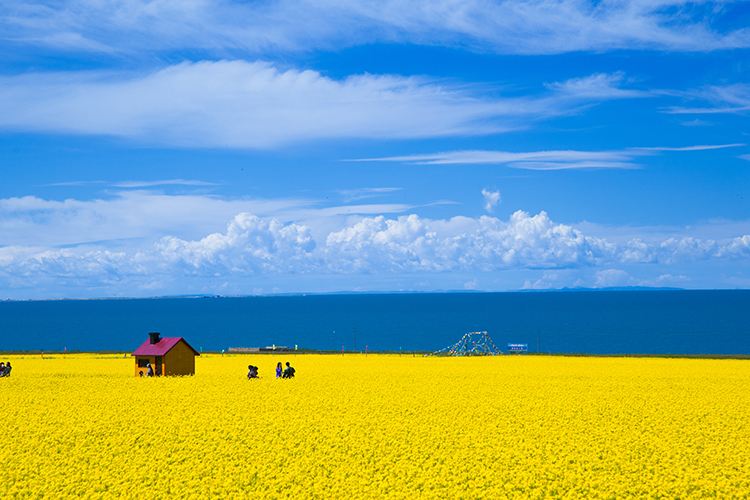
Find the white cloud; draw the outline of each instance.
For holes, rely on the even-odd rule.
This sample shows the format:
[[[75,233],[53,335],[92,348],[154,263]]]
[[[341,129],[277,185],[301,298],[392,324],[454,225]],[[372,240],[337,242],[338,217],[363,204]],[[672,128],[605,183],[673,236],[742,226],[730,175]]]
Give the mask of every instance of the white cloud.
[[[659,261],[669,264],[677,262],[701,260],[709,258],[713,256],[717,256],[720,248],[718,244],[712,240],[705,241],[691,237],[684,237],[679,239],[671,238],[661,243],[659,249]]]
[[[40,131],[72,134],[117,136],[150,143],[192,147],[269,148],[296,141],[348,138],[414,138],[488,134],[517,129],[543,118],[567,114],[601,100],[637,96],[632,93],[612,88],[608,91],[591,92],[588,85],[563,85],[546,95],[523,97],[491,97],[478,95],[462,87],[415,77],[363,74],[336,80],[314,71],[280,70],[268,62],[234,61],[186,62],[146,74],[99,72],[60,73],[34,73],[0,78],[0,127],[7,130]],[[598,82],[597,88],[607,86]]]
[[[248,211],[264,216],[274,216],[284,218],[284,213],[295,211],[313,204],[310,200],[298,199],[278,199],[274,200],[252,199],[227,200],[209,196],[193,195],[171,196],[156,192],[133,190],[114,193],[110,198],[83,201],[72,199],[61,201],[47,200],[33,196],[0,199],[0,245],[16,246],[23,245],[48,246],[77,245],[90,242],[150,238],[158,238],[166,234],[176,234],[184,237],[195,238],[220,229],[237,213]],[[356,213],[356,207],[350,207],[352,211]]]
[[[83,201],[72,199],[61,201],[43,199],[34,196],[0,199],[0,245],[19,247],[33,246],[54,247],[65,245],[72,246],[96,242],[115,247],[132,245],[132,240],[151,241],[168,234],[185,239],[194,239],[225,228],[227,220],[242,212],[249,212],[264,218],[274,218],[284,223],[309,220],[316,223],[314,236],[324,239],[327,234],[319,232],[353,216],[404,212],[413,208],[409,205],[397,204],[350,204],[335,206],[324,206],[320,200],[295,198],[283,199],[226,199],[215,196],[197,194],[167,195],[160,192],[141,190],[117,191],[104,198]]]
[[[211,182],[195,180],[173,179],[171,180],[145,181],[121,181],[117,182],[95,181],[75,181],[46,184],[46,186],[75,186],[104,185],[120,188],[137,188],[161,186],[172,185],[199,186],[217,186],[221,184]]]
[[[501,196],[499,191],[491,191],[487,189],[483,189],[481,193],[485,199],[484,208],[487,212],[492,212],[494,207],[498,205],[501,201]]]
[[[750,257],[750,235],[745,235],[733,239],[729,244],[719,249],[718,254],[720,256],[725,256],[743,258]]]
[[[475,278],[470,281],[465,283],[464,284],[464,289],[467,290],[476,290],[478,286],[479,282],[476,278]]]
[[[708,114],[731,113],[741,113],[750,111],[750,84],[739,83],[730,85],[720,86],[708,86],[701,89],[683,92],[672,92],[672,94],[683,97],[688,100],[697,100],[706,102],[708,105],[697,107],[670,107],[665,110],[667,113],[678,114]]]
[[[283,0],[256,3],[210,0],[176,2],[172,1],[125,0],[118,2],[85,0],[57,3],[11,0],[2,4],[0,22],[4,32],[17,43],[40,45],[59,51],[92,51],[126,55],[153,51],[158,53],[189,48],[221,54],[232,52],[264,53],[332,49],[377,42],[457,46],[488,52],[519,54],[554,54],[573,51],[599,51],[615,49],[651,49],[673,51],[706,51],[750,46],[748,30],[722,32],[719,28],[722,17],[735,15],[734,10],[743,8],[730,2],[708,2],[703,10],[685,1],[613,2],[590,3],[573,0],[537,1],[510,0],[506,1],[466,0],[400,1],[374,2],[367,0],[309,2],[301,0]]]
[[[712,126],[715,124],[714,123],[699,119],[695,118],[697,119],[686,121],[682,121],[681,120],[680,125],[688,127],[697,127]]]
[[[533,282],[529,280],[525,281],[522,289],[527,290],[547,290],[555,288],[553,282],[555,282],[558,278],[558,274],[554,273],[544,272],[543,277]]]
[[[602,288],[618,286],[627,286],[632,284],[633,280],[628,273],[622,270],[614,269],[605,269],[607,270],[598,271],[595,275],[595,288]]]
[[[512,215],[509,222],[505,223],[495,218],[485,216],[475,219],[456,218],[437,224],[414,215],[404,216],[392,221],[381,217],[365,219],[350,227],[330,234],[326,242],[327,262],[337,272],[417,271],[440,272],[454,270],[491,270],[519,268],[551,268],[594,264],[599,253],[607,249],[600,242],[587,239],[579,232],[568,226],[553,224],[545,212],[532,217],[520,211]],[[442,236],[446,227],[456,224],[465,230],[453,236]]]
[[[198,241],[187,241],[172,237],[165,237],[157,245],[157,249],[167,264],[176,265],[187,272],[205,275],[229,273],[252,274],[287,272],[301,272],[308,264],[310,253],[315,247],[309,228],[295,224],[285,225],[276,220],[266,221],[247,213],[241,213],[228,225],[226,233],[214,233]]]
[[[338,191],[343,197],[346,203],[357,200],[387,195],[401,190],[403,188],[388,187],[383,188],[362,188],[347,190],[342,190]]]
[[[576,78],[560,83],[547,84],[548,88],[562,94],[599,100],[640,97],[647,97],[651,95],[646,92],[619,88],[625,78],[623,72],[618,72],[613,74],[598,73],[582,78]]]
[[[678,283],[682,282],[689,281],[689,278],[683,275],[674,276],[670,274],[664,274],[656,277],[656,282],[663,284],[667,284]]]
[[[0,285],[7,287],[17,282],[30,287],[40,282],[92,287],[129,284],[131,290],[169,290],[170,283],[183,278],[204,277],[217,280],[211,289],[218,293],[219,285],[244,277],[277,277],[265,285],[269,290],[280,284],[274,281],[295,275],[336,276],[391,276],[412,275],[418,277],[453,275],[470,285],[476,273],[545,269],[544,277],[535,281],[527,280],[523,287],[537,289],[550,288],[575,278],[571,273],[587,269],[595,272],[591,281],[596,287],[641,285],[660,286],[672,282],[688,281],[688,277],[673,271],[698,262],[750,262],[750,234],[718,241],[687,236],[674,236],[654,242],[635,237],[621,244],[595,235],[588,235],[568,225],[553,222],[544,211],[534,216],[519,210],[506,221],[486,216],[475,218],[462,217],[440,220],[422,218],[414,214],[391,218],[383,216],[339,220],[339,226],[319,237],[320,229],[301,222],[285,222],[272,217],[261,217],[245,212],[236,215],[224,229],[197,239],[169,236],[114,246],[106,242],[73,245],[65,247],[12,245],[0,246]],[[645,264],[659,271],[659,279],[634,279],[622,266],[634,269]]]
[[[173,179],[171,180],[147,181],[124,181],[112,183],[111,186],[122,188],[136,188],[151,187],[167,185],[203,186],[216,186],[220,184],[210,182],[194,180]]]
[[[578,151],[574,150],[558,151],[515,152],[477,150],[469,150],[442,152],[430,154],[419,154],[391,157],[348,160],[366,162],[376,161],[401,162],[423,165],[458,164],[503,164],[512,168],[532,170],[556,170],[597,168],[602,169],[635,169],[640,167],[635,161],[635,157],[657,154],[661,152],[681,152],[700,151],[745,146],[744,143],[717,145],[701,145],[681,147],[633,147],[620,151]]]
[[[429,154],[420,154],[392,157],[352,160],[349,161],[375,161],[404,162],[425,165],[454,164],[505,164],[513,168],[536,170],[594,168],[638,168],[637,164],[633,163],[634,152],[606,151],[601,152],[587,151],[560,151],[514,152],[472,150],[444,152]]]
[[[677,152],[698,151],[713,150],[727,148],[746,146],[746,143],[732,143],[734,144],[711,145],[700,145],[681,147],[639,147],[627,148],[631,150],[647,152],[647,151],[662,152]]]

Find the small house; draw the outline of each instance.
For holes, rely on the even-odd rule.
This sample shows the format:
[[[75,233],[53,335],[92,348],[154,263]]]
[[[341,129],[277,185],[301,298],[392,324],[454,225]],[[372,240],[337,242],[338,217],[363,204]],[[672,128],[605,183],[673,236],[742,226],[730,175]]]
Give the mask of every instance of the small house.
[[[150,338],[131,354],[135,359],[135,377],[146,376],[147,372],[147,365],[151,364],[155,375],[195,375],[195,356],[201,355],[181,337],[167,337],[161,338],[158,332],[149,333]]]

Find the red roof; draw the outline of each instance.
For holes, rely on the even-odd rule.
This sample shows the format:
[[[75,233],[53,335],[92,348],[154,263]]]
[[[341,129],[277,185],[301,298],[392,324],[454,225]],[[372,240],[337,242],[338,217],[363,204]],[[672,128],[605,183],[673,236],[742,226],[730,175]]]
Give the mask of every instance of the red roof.
[[[155,344],[150,344],[150,339],[145,341],[142,345],[131,354],[131,356],[163,356],[175,346],[178,342],[183,341],[197,356],[201,355],[181,337],[163,337]]]

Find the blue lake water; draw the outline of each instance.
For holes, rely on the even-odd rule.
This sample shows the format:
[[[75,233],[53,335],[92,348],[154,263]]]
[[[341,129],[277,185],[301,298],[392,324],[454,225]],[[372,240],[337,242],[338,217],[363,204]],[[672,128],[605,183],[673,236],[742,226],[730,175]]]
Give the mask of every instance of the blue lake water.
[[[164,336],[183,336],[195,349],[220,350],[230,347],[262,347],[272,345],[328,350],[396,350],[437,350],[457,342],[465,332],[485,330],[503,352],[508,343],[527,343],[530,351],[603,354],[643,353],[650,354],[750,354],[750,291],[591,291],[551,292],[324,295],[219,298],[188,298],[36,301],[0,302],[0,350],[107,350],[132,351],[148,338],[148,332],[159,331]]]

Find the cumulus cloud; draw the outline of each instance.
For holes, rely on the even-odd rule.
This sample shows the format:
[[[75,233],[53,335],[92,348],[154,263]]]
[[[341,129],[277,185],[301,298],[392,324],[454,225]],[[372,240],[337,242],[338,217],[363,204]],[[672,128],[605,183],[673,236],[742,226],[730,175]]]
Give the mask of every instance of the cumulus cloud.
[[[180,277],[209,277],[227,281],[238,277],[287,276],[300,274],[378,276],[416,274],[425,276],[450,273],[465,277],[461,283],[477,284],[472,274],[519,270],[545,270],[544,276],[535,282],[527,280],[526,288],[551,288],[557,282],[559,273],[585,269],[597,270],[592,281],[598,287],[644,284],[659,285],[689,279],[683,275],[662,272],[660,278],[647,282],[634,279],[621,267],[648,264],[670,266],[701,261],[750,261],[750,234],[720,242],[687,236],[670,238],[656,243],[635,239],[619,244],[584,233],[568,225],[553,222],[545,212],[533,215],[518,210],[506,221],[487,216],[476,218],[459,217],[443,220],[426,219],[413,214],[395,218],[365,217],[328,233],[324,240],[315,240],[313,228],[305,224],[281,221],[244,212],[235,216],[223,230],[198,239],[165,236],[152,244],[114,250],[101,244],[89,244],[60,248],[16,245],[0,247],[0,277],[6,280],[21,279],[26,283],[33,283],[35,278],[106,283],[137,282],[141,290],[156,289],[164,283]]]
[[[602,288],[618,286],[627,286],[633,283],[633,280],[628,273],[622,270],[614,269],[605,269],[607,270],[598,271],[595,275],[595,288]]]
[[[558,278],[558,274],[555,272],[544,272],[543,277],[535,281],[527,280],[524,283],[522,289],[527,290],[548,290],[554,288],[554,283]]]
[[[26,278],[53,276],[59,278],[88,279],[92,278],[99,282],[116,281],[125,276],[146,276],[155,270],[156,260],[153,252],[147,253],[136,250],[131,253],[112,251],[88,245],[81,245],[74,248],[42,249],[30,249],[22,247],[0,247],[0,275],[11,276],[18,276]]]
[[[487,189],[483,189],[481,193],[485,199],[484,208],[487,212],[492,212],[494,207],[498,205],[501,201],[501,196],[499,191],[491,191]]]
[[[475,278],[470,281],[465,283],[464,284],[464,289],[467,290],[476,290],[479,283],[477,279]]]
[[[165,237],[157,245],[157,251],[167,264],[175,265],[190,273],[204,274],[225,273],[255,274],[273,272],[298,272],[306,268],[308,258],[315,245],[308,227],[294,224],[285,225],[276,220],[265,221],[254,215],[241,213],[228,225],[226,233],[214,233],[198,241],[187,241],[172,237]]]
[[[568,226],[553,223],[545,212],[533,216],[521,211],[513,214],[507,223],[485,216],[467,221],[462,217],[439,224],[411,215],[389,220],[382,217],[364,219],[353,226],[329,235],[326,242],[327,260],[333,269],[340,272],[410,271],[491,270],[518,268],[543,268],[573,266],[592,264],[606,248],[601,242],[585,238],[581,233]],[[454,224],[463,226],[465,230],[452,236],[441,236],[442,231],[450,232],[449,227]]]
[[[573,51],[598,51],[616,49],[650,49],[674,51],[706,51],[750,46],[750,37],[745,29],[726,31],[721,29],[723,19],[732,17],[742,6],[727,2],[708,2],[696,5],[686,1],[608,2],[591,3],[573,0],[545,1],[508,0],[504,1],[468,0],[457,2],[451,0],[371,2],[367,0],[306,2],[302,0],[279,0],[268,2],[244,2],[211,0],[186,2],[135,0],[108,2],[85,0],[58,3],[10,0],[0,7],[0,27],[17,43],[33,44],[58,51],[84,51],[127,55],[147,51],[162,52],[187,48],[222,54],[232,52],[302,51],[338,48],[377,42],[458,46],[485,52],[509,54],[554,54]]]
[[[727,245],[723,246],[716,252],[720,256],[725,256],[741,258],[750,257],[750,235],[744,235],[744,236],[735,238]]]

